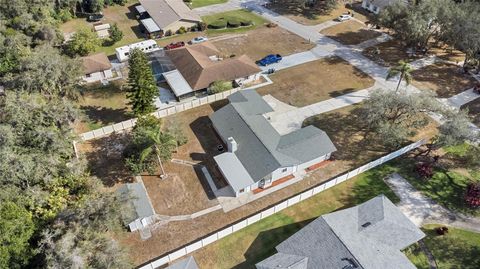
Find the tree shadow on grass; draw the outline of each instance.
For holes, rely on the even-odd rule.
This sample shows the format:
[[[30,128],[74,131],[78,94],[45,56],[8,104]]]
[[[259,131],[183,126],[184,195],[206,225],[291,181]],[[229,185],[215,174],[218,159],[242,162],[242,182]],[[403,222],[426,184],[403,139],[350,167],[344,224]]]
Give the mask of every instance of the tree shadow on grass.
[[[233,267],[233,269],[247,269],[255,268],[255,264],[263,260],[276,253],[275,247],[289,237],[297,232],[302,228],[315,219],[315,218],[310,219],[299,222],[286,225],[280,227],[265,231],[260,232],[259,234],[244,254],[246,261]]]
[[[131,118],[132,116],[128,113],[126,108],[116,109],[106,107],[94,106],[81,106],[81,108],[84,112],[89,120],[93,122],[97,123],[103,126],[120,122]]]
[[[270,8],[281,15],[289,15],[302,16],[308,19],[313,20],[317,19],[318,16],[323,15],[328,15],[330,12],[326,10],[325,5],[323,1],[318,1],[312,6],[308,6],[301,2],[293,0],[275,0],[271,2],[269,8]]]
[[[356,31],[350,31],[337,33],[334,35],[326,35],[329,37],[343,44],[348,45],[357,45],[361,43],[371,39],[376,38],[381,35],[379,32],[374,31],[366,29],[360,29]]]

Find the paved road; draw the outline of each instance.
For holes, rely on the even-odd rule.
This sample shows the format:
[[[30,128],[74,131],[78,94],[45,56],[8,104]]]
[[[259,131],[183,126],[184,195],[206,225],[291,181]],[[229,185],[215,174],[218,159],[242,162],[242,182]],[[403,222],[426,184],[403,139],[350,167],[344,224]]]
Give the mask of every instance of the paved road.
[[[397,205],[402,212],[413,222],[418,226],[422,226],[423,224],[434,223],[443,224],[451,226],[476,232],[480,232],[480,218],[471,217],[450,211],[432,200],[426,197],[419,191],[414,188],[408,181],[398,174],[394,173],[385,180],[399,198],[402,201]]]

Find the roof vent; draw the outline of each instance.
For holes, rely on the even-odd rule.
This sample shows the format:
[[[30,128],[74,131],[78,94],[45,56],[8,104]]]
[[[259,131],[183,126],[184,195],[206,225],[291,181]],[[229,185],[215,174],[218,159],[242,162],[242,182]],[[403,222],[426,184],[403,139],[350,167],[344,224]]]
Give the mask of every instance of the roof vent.
[[[371,225],[371,222],[367,222],[361,225],[364,229],[365,228]]]

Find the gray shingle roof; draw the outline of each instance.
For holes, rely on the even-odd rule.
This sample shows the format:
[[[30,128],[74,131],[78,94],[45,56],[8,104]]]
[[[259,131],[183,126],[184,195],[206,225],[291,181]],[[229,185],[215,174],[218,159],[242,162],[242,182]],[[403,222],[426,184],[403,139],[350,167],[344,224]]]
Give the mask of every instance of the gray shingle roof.
[[[154,209],[149,199],[145,188],[142,182],[138,183],[129,183],[125,184],[118,189],[119,194],[125,199],[128,197],[132,198],[128,201],[130,201],[134,210],[134,216],[124,216],[124,222],[128,224],[129,223],[136,220],[136,219],[143,218],[155,215]]]
[[[256,265],[257,269],[307,269],[308,261],[307,257],[300,256],[281,253],[277,253]]]
[[[412,269],[416,268],[401,251],[401,250],[423,238],[425,234],[417,227],[385,196],[380,195],[360,205],[347,209],[324,215],[310,223],[298,232],[280,244],[276,248],[279,253],[308,257],[308,269],[339,268],[380,269],[388,268],[403,269]]]
[[[256,182],[269,174],[279,168],[301,164],[337,150],[325,132],[313,126],[306,127],[282,136],[278,133],[263,115],[263,114],[274,111],[263,98],[254,90],[242,90],[228,97],[230,104],[217,111],[210,117],[218,133],[225,139],[232,136],[238,144],[238,149],[235,153],[250,175]]]

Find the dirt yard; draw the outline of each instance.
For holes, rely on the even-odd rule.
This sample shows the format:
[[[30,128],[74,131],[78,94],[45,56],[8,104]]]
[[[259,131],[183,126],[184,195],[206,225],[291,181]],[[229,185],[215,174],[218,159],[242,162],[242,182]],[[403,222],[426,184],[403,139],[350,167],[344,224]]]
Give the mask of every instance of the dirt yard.
[[[348,93],[373,86],[374,80],[366,74],[357,69],[342,59],[335,57],[330,57],[303,64],[287,69],[281,70],[270,76],[274,83],[258,89],[257,91],[262,95],[270,94],[279,100],[294,106],[301,107]]]
[[[292,0],[276,0],[269,4],[268,8],[301,24],[308,25],[316,25],[327,21],[336,19],[339,16],[349,11],[355,13],[354,17],[364,22],[368,21],[368,13],[361,8],[361,1],[355,1],[352,6],[347,8],[341,1],[336,8],[329,12],[325,12],[323,8],[323,2],[318,1],[316,5],[312,8],[306,8],[303,4],[303,2]]]
[[[480,127],[480,98],[477,98],[477,99],[463,106],[462,109],[468,109],[469,113],[469,115],[471,118],[473,123],[478,126]]]
[[[269,54],[280,54],[284,56],[312,49],[315,44],[311,44],[306,40],[282,28],[278,27],[272,28],[262,27],[243,34],[238,35],[238,37],[229,38],[222,40],[213,42],[214,44],[225,56],[246,54],[255,61],[260,59]]]
[[[420,89],[429,89],[437,93],[438,96],[442,98],[447,98],[464,91],[474,86],[476,82],[476,80],[470,76],[463,74],[460,67],[453,64],[443,63],[436,63],[417,70],[412,72],[413,79],[412,84]]]
[[[337,41],[346,45],[357,45],[363,42],[377,37],[381,35],[381,33],[373,30],[368,30],[365,25],[357,21],[353,20],[350,20],[322,30],[321,33]]]

